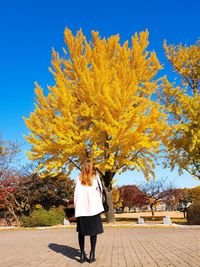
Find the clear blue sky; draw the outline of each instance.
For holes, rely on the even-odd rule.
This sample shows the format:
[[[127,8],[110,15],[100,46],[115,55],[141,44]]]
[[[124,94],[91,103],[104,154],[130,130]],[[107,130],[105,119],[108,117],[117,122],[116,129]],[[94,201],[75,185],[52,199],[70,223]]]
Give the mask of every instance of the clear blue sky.
[[[0,131],[5,139],[17,140],[21,143],[24,143],[23,135],[28,133],[23,120],[22,116],[28,117],[30,112],[34,110],[34,82],[36,81],[45,88],[46,84],[50,85],[54,83],[52,76],[48,71],[48,68],[51,64],[51,50],[53,46],[59,52],[64,45],[63,36],[64,29],[67,25],[74,33],[81,27],[89,39],[91,30],[99,31],[102,37],[119,33],[122,41],[129,39],[133,33],[148,29],[150,34],[150,44],[149,48],[155,50],[161,63],[165,65],[165,69],[161,74],[166,72],[171,80],[173,76],[169,65],[164,57],[162,45],[164,38],[169,43],[177,44],[181,42],[189,45],[195,43],[199,36],[199,19],[200,1],[194,0],[173,0],[163,1],[159,0],[121,1],[114,0],[90,1],[44,0],[2,0],[0,6],[0,95],[1,99],[0,112]],[[168,176],[172,180],[174,179],[177,186],[185,187],[186,186],[191,187],[200,184],[198,181],[195,181],[186,173],[179,178],[176,171],[171,173],[159,167],[156,171],[158,177]],[[136,182],[142,179],[142,174],[132,173],[126,173],[118,180],[118,184],[124,184]],[[25,144],[23,148],[28,147]]]

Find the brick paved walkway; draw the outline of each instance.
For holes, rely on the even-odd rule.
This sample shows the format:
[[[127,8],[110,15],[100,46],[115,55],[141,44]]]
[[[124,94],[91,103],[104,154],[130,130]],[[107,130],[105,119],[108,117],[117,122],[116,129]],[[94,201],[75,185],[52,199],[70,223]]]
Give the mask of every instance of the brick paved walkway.
[[[89,266],[108,267],[112,266],[115,267],[120,266],[137,267],[146,266],[150,267],[159,266],[178,266],[182,267],[187,266],[200,267],[200,229],[190,228],[186,229],[174,228],[142,228],[120,227],[104,227],[104,234],[99,235],[96,251],[97,261],[91,264],[87,263],[81,264],[78,262],[79,256],[76,228],[59,228],[53,229],[31,230],[0,231],[0,267],[52,267]],[[88,253],[90,248],[89,237],[86,240],[86,253]]]

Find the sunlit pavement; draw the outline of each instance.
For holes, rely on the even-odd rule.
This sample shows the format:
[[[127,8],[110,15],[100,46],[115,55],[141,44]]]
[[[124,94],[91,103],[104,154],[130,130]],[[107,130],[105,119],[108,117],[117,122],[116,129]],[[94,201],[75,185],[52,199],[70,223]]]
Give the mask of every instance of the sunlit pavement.
[[[192,266],[196,267],[200,266],[200,227],[134,227],[118,227],[108,226],[104,227],[104,233],[98,236],[96,251],[96,262],[91,264],[89,263],[80,264],[78,261],[80,253],[77,239],[77,235],[75,227],[63,228],[14,230],[0,231],[0,267],[32,266],[37,267],[82,266],[121,266],[151,266]],[[86,237],[86,253],[89,254],[90,248],[89,237]]]

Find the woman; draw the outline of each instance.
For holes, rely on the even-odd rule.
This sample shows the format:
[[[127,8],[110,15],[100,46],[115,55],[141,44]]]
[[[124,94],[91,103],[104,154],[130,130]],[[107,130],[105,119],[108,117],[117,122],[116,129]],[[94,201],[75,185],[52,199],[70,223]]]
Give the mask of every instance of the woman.
[[[104,210],[102,202],[101,192],[102,190],[102,186],[101,181],[95,170],[94,165],[91,161],[85,160],[85,162],[83,163],[81,172],[77,179],[74,196],[75,216],[77,219],[77,225],[78,239],[81,252],[80,259],[81,264],[82,263],[88,260],[87,259],[84,248],[85,240],[85,236],[90,236],[91,251],[90,252],[89,261],[90,263],[95,261],[95,248],[97,239],[97,235],[103,233],[103,228],[100,215]]]

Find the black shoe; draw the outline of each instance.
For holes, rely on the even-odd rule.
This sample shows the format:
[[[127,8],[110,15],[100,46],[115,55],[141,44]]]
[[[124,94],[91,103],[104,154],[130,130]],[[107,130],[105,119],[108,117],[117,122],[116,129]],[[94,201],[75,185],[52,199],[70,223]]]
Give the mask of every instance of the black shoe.
[[[95,257],[95,253],[96,252],[92,251],[90,253],[89,259],[89,263],[95,262],[96,261]]]
[[[87,258],[85,252],[81,252],[80,259],[80,263],[83,263],[87,261]]]

